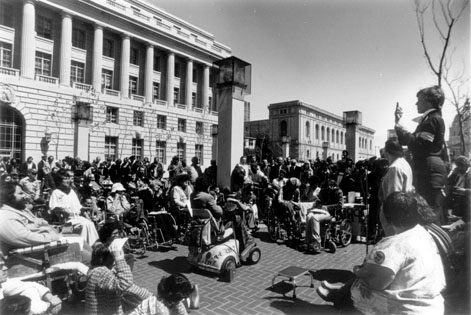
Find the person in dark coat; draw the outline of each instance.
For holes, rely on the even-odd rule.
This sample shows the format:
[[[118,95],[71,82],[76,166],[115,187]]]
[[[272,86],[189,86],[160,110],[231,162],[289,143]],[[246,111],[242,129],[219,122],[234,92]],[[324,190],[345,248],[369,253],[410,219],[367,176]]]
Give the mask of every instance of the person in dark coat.
[[[412,168],[414,181],[413,184],[419,194],[423,196],[426,200],[435,210],[440,215],[442,223],[445,223],[443,210],[444,196],[443,190],[447,180],[447,169],[444,161],[448,159],[444,136],[445,130],[445,126],[441,111],[445,98],[443,90],[438,86],[433,86],[420,90],[417,94],[417,111],[421,115],[417,128],[413,133],[409,132],[399,123],[403,113],[402,108],[397,105],[395,112],[395,128],[399,142],[403,145],[407,145],[412,155]]]

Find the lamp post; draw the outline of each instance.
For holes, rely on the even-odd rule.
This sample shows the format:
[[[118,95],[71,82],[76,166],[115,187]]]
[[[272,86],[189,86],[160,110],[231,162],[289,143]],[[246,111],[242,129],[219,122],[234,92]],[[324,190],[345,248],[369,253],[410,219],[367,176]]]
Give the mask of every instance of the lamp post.
[[[248,63],[236,57],[231,57],[214,62],[214,65],[217,70],[216,80],[217,96],[216,101],[218,105],[218,147],[217,162],[218,166],[217,183],[220,187],[230,186],[230,175],[233,169],[243,154],[244,136],[244,96],[251,94],[251,65]]]

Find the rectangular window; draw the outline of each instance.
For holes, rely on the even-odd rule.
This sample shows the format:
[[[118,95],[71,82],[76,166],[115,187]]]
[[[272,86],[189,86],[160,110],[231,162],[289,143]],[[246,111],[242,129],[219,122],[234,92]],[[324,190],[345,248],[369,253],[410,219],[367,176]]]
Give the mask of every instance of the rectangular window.
[[[84,83],[84,64],[79,62],[73,61],[71,61],[71,75],[70,77],[71,83],[76,82],[80,83]]]
[[[52,39],[52,20],[43,16],[38,15],[36,18],[36,30],[37,36],[39,36],[48,39]]]
[[[3,25],[9,27],[13,27],[12,19],[13,13],[12,15],[13,10],[11,5],[6,3],[0,3],[0,25]]]
[[[49,76],[51,76],[51,55],[40,52],[36,52],[35,63],[35,74]]]
[[[113,71],[105,69],[102,69],[102,88],[108,89],[112,89],[113,87]]]
[[[103,55],[112,58],[114,58],[114,41],[110,39],[106,39],[106,37],[103,42]]]
[[[179,102],[179,88],[174,87],[174,104],[178,104]]]
[[[133,76],[130,76],[129,79],[129,95],[135,95],[137,94],[137,90],[138,78]]]
[[[152,93],[153,97],[153,101],[161,99],[160,98],[159,94],[160,90],[160,84],[156,82],[153,82],[153,88]]]
[[[159,160],[161,163],[166,164],[166,142],[164,141],[156,141],[156,156]]]
[[[196,92],[192,92],[192,106],[195,107],[196,105],[196,100],[197,96]]]
[[[133,118],[133,125],[135,126],[139,126],[144,127],[144,112],[140,111],[134,111]]]
[[[85,31],[77,28],[73,28],[72,31],[72,46],[75,47],[82,49],[85,49]]]
[[[178,156],[180,161],[185,160],[186,158],[186,144],[181,142],[178,142],[177,145],[177,156]]]
[[[104,153],[105,160],[112,159],[110,160],[115,160],[117,157],[118,142],[118,138],[117,137],[105,136],[105,155]]]
[[[175,63],[174,70],[174,76],[178,78],[182,77],[181,76],[181,65],[179,63]]]
[[[193,69],[192,74],[192,80],[195,84],[197,81],[197,75],[198,73],[196,69]]]
[[[195,130],[196,134],[201,135],[203,135],[204,129],[204,127],[203,122],[196,121],[196,126]]]
[[[179,118],[178,121],[178,131],[182,132],[186,132],[186,120],[184,119]]]
[[[161,70],[161,56],[154,56],[154,59],[153,70],[156,71],[160,72]]]
[[[130,51],[130,63],[136,65],[138,65],[139,61],[139,50],[136,48],[131,48]]]
[[[132,155],[134,155],[138,161],[140,159],[143,157],[143,139],[132,138]]]
[[[119,109],[114,107],[111,107],[107,106],[106,109],[106,122],[109,123],[118,123],[118,118]]]
[[[12,66],[12,46],[13,45],[1,42],[0,43],[0,67],[11,68]]]
[[[166,128],[167,117],[163,115],[157,115],[157,127],[158,129],[162,129],[165,130]]]
[[[196,144],[195,147],[195,156],[200,160],[198,161],[203,161],[203,145],[199,144]]]
[[[212,96],[209,96],[208,99],[208,106],[211,111],[216,111],[216,110],[214,107],[213,109]]]

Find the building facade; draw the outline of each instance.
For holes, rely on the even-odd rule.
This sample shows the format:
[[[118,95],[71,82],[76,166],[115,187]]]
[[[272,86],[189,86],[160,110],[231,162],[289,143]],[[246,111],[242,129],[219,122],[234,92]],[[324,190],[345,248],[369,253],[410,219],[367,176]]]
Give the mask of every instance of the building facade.
[[[460,128],[459,120],[460,116],[456,115],[455,116],[449,130],[448,148],[451,160],[461,155],[471,158],[470,146],[471,142],[471,120],[469,103],[466,103],[461,112],[462,127],[463,131],[464,142],[462,142]],[[462,152],[462,145],[464,145],[464,155]]]
[[[72,1],[50,0],[1,0],[0,5],[0,141],[0,155],[14,157],[22,160],[31,155],[38,161],[42,155],[52,155],[59,159],[70,156],[91,160],[97,157],[115,159],[133,155],[141,157],[157,157],[166,164],[176,154],[187,161],[197,155],[206,166],[213,157],[213,139],[216,135],[218,115],[213,95],[213,62],[231,56],[231,49],[216,41],[213,35],[147,3],[135,0],[76,0]]]
[[[309,104],[297,100],[272,104],[268,105],[269,113],[269,120],[250,121],[245,123],[245,136],[263,141],[267,136],[271,144],[272,152],[274,156],[293,157],[301,160],[318,159],[325,159],[330,156],[334,162],[342,158],[342,150],[348,150],[352,158],[356,161],[368,158],[375,155],[373,143],[375,130],[362,125],[361,113],[357,111],[351,112],[345,112],[343,117],[334,114]]]

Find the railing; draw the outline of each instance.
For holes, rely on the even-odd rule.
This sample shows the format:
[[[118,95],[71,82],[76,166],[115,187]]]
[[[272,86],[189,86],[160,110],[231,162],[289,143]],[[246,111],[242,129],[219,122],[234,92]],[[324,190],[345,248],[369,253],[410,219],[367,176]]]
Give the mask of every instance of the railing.
[[[87,84],[76,82],[74,82],[73,85],[73,87],[80,90],[89,91],[92,89],[92,86]]]
[[[167,106],[167,101],[164,100],[154,99],[153,103],[157,105],[163,106]]]
[[[219,48],[213,45],[212,47],[211,45],[211,49],[212,49],[218,52],[222,52],[222,49]]]
[[[117,8],[121,10],[125,11],[125,6],[120,4],[113,0],[107,0],[107,4]]]
[[[187,34],[180,30],[177,30],[177,34],[182,36],[186,38],[189,38],[190,36],[191,35]]]
[[[141,95],[132,94],[131,97],[134,100],[143,102],[145,99],[145,97]]]
[[[150,17],[147,16],[137,11],[133,11],[133,15],[138,17],[147,21],[150,21]]]
[[[53,84],[58,84],[58,78],[48,76],[39,74],[36,74],[35,76],[35,80],[42,82]]]
[[[17,77],[19,76],[19,70],[11,68],[1,67],[0,68],[0,74],[2,74]]]
[[[211,111],[211,115],[217,116],[218,114],[218,112],[216,111]]]
[[[109,89],[104,89],[104,93],[107,95],[109,95],[119,97],[120,95],[120,91]]]
[[[203,46],[207,46],[207,43],[199,39],[195,39],[195,42]]]
[[[187,107],[187,105],[186,104],[182,104],[178,103],[177,102],[176,107],[182,109],[186,109]]]
[[[170,26],[163,23],[159,21],[156,21],[156,25],[163,28],[167,30],[170,30],[171,28]]]
[[[195,106],[194,105],[193,110],[196,112],[202,113],[203,112],[203,108]]]

